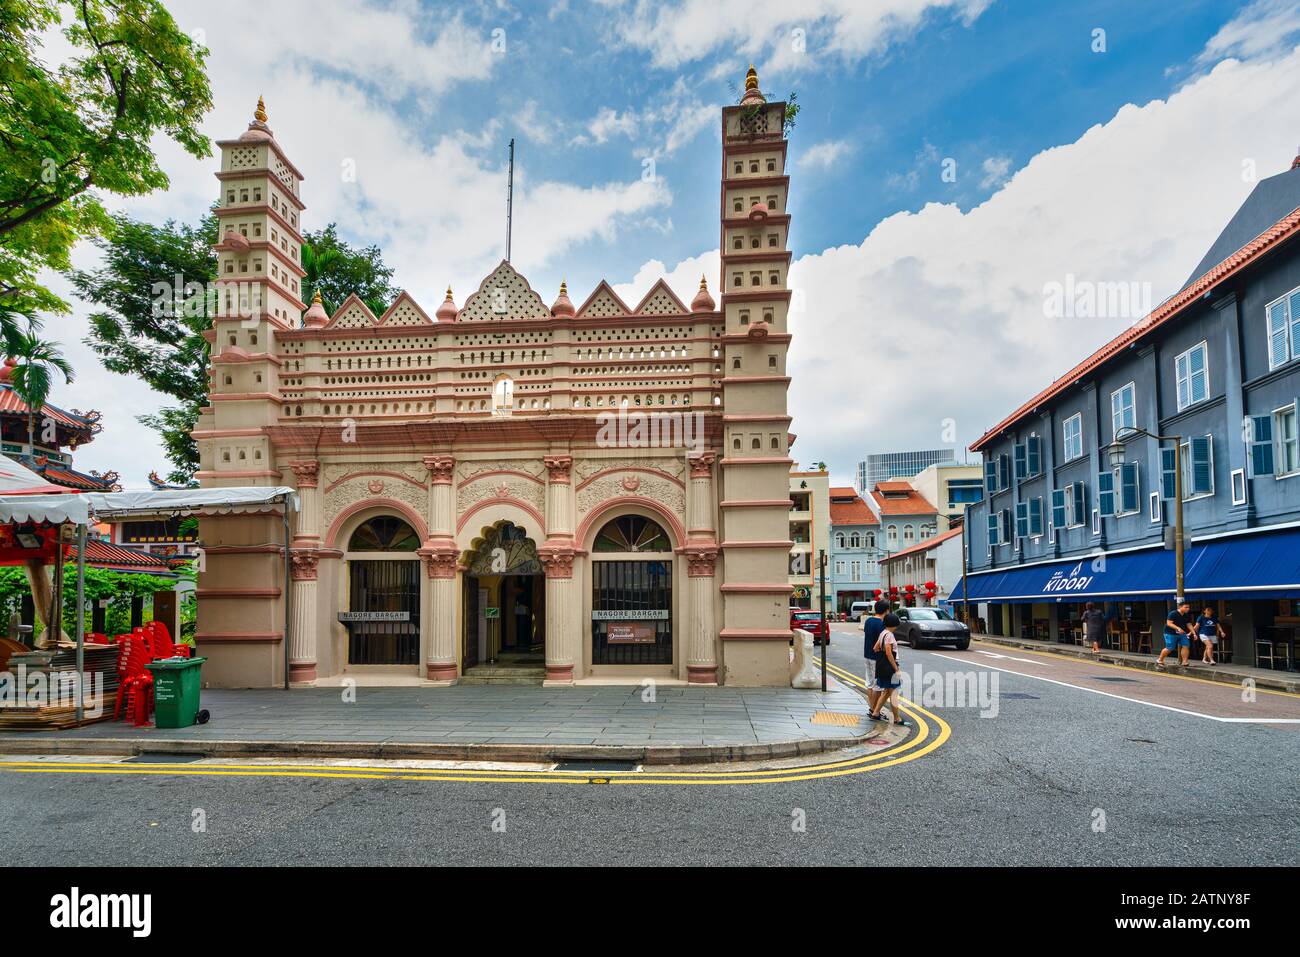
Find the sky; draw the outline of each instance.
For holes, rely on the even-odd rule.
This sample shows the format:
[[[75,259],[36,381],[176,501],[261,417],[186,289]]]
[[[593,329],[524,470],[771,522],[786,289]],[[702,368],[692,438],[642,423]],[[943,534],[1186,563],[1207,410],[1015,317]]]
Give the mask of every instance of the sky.
[[[548,302],[564,279],[577,303],[603,278],[634,303],[662,276],[688,302],[703,272],[718,287],[719,109],[736,100],[750,61],[770,98],[796,93],[801,110],[790,136],[792,287],[790,394],[796,461],[829,463],[835,484],[848,484],[865,453],[951,446],[958,458],[988,427],[1179,288],[1256,180],[1289,168],[1300,143],[1300,0],[1043,3],[1037,0],[564,0],[555,3],[277,0],[270,18],[264,0],[177,0],[167,3],[181,27],[207,46],[214,107],[203,127],[214,140],[239,136],[262,94],[277,141],[304,174],[305,229],[333,222],[351,243],[379,245],[400,286],[432,313],[449,283],[461,304],[504,255],[507,143],[517,140],[512,260]],[[45,335],[60,340],[79,373],[76,384],[56,387],[52,402],[104,412],[104,432],[75,456],[78,468],[119,471],[124,488],[144,487],[149,470],[168,471],[158,438],[134,418],[168,403],[137,380],[108,373],[85,344],[88,309],[54,276],[74,312],[48,320]],[[216,157],[198,161],[164,139],[156,145],[170,188],[108,205],[149,221],[196,221],[217,198]],[[1098,316],[1059,315],[1052,292],[1089,284],[1122,284],[1133,291],[1131,307]],[[94,267],[99,253],[85,243],[74,254],[78,267]]]

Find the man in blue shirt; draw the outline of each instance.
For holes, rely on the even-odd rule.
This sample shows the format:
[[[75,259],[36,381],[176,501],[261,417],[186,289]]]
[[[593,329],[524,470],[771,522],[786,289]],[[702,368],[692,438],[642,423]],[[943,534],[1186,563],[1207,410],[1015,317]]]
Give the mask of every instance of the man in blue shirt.
[[[1187,667],[1190,650],[1190,643],[1193,633],[1192,623],[1190,619],[1190,603],[1185,600],[1179,602],[1178,607],[1167,615],[1164,631],[1164,647],[1160,653],[1156,665],[1158,669],[1164,670],[1166,657],[1177,649],[1180,663],[1183,667]]]
[[[867,686],[867,695],[871,713],[875,714],[877,710],[877,699],[881,696],[875,685],[875,668],[877,657],[876,644],[884,629],[883,616],[889,611],[890,603],[882,599],[875,603],[872,614],[864,619],[864,655],[866,663],[865,667]]]

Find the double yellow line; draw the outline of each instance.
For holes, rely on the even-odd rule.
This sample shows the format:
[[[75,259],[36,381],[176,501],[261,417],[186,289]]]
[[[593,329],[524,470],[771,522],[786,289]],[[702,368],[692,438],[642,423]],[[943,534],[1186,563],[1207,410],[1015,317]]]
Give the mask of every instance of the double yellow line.
[[[745,770],[658,771],[587,773],[547,771],[424,769],[326,765],[222,765],[166,764],[132,765],[115,762],[0,762],[0,771],[27,773],[196,776],[205,777],[266,777],[520,784],[565,784],[596,785],[645,784],[742,785],[788,783],[870,772],[912,761],[937,749],[950,738],[951,728],[940,717],[909,702],[903,702],[903,711],[915,721],[917,732],[905,741],[871,754],[818,764],[794,767]],[[827,668],[836,678],[859,689],[865,689],[864,680],[828,662]]]

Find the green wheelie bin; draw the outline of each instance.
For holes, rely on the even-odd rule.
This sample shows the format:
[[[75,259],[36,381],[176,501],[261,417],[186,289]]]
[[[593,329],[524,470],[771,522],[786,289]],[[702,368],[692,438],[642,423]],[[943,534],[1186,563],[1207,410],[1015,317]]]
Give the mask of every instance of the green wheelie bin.
[[[145,664],[154,677],[155,727],[160,728],[182,728],[196,724],[200,708],[201,668],[206,659],[202,657],[162,659]]]

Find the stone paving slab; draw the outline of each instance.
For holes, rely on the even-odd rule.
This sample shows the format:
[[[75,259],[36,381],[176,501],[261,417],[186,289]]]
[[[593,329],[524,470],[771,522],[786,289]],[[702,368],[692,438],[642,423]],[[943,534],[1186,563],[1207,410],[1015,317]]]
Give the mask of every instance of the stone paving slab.
[[[375,758],[401,756],[456,760],[557,760],[598,757],[654,763],[781,758],[844,748],[860,742],[876,728],[866,717],[866,701],[855,691],[833,680],[828,691],[776,688],[665,687],[656,690],[654,701],[644,701],[641,685],[550,688],[528,686],[356,687],[346,702],[339,688],[204,690],[201,705],[213,715],[209,724],[181,729],[135,728],[122,721],[107,721],[62,731],[0,732],[0,752],[132,754],[146,752]],[[858,715],[856,726],[813,724],[813,713],[824,710]]]

